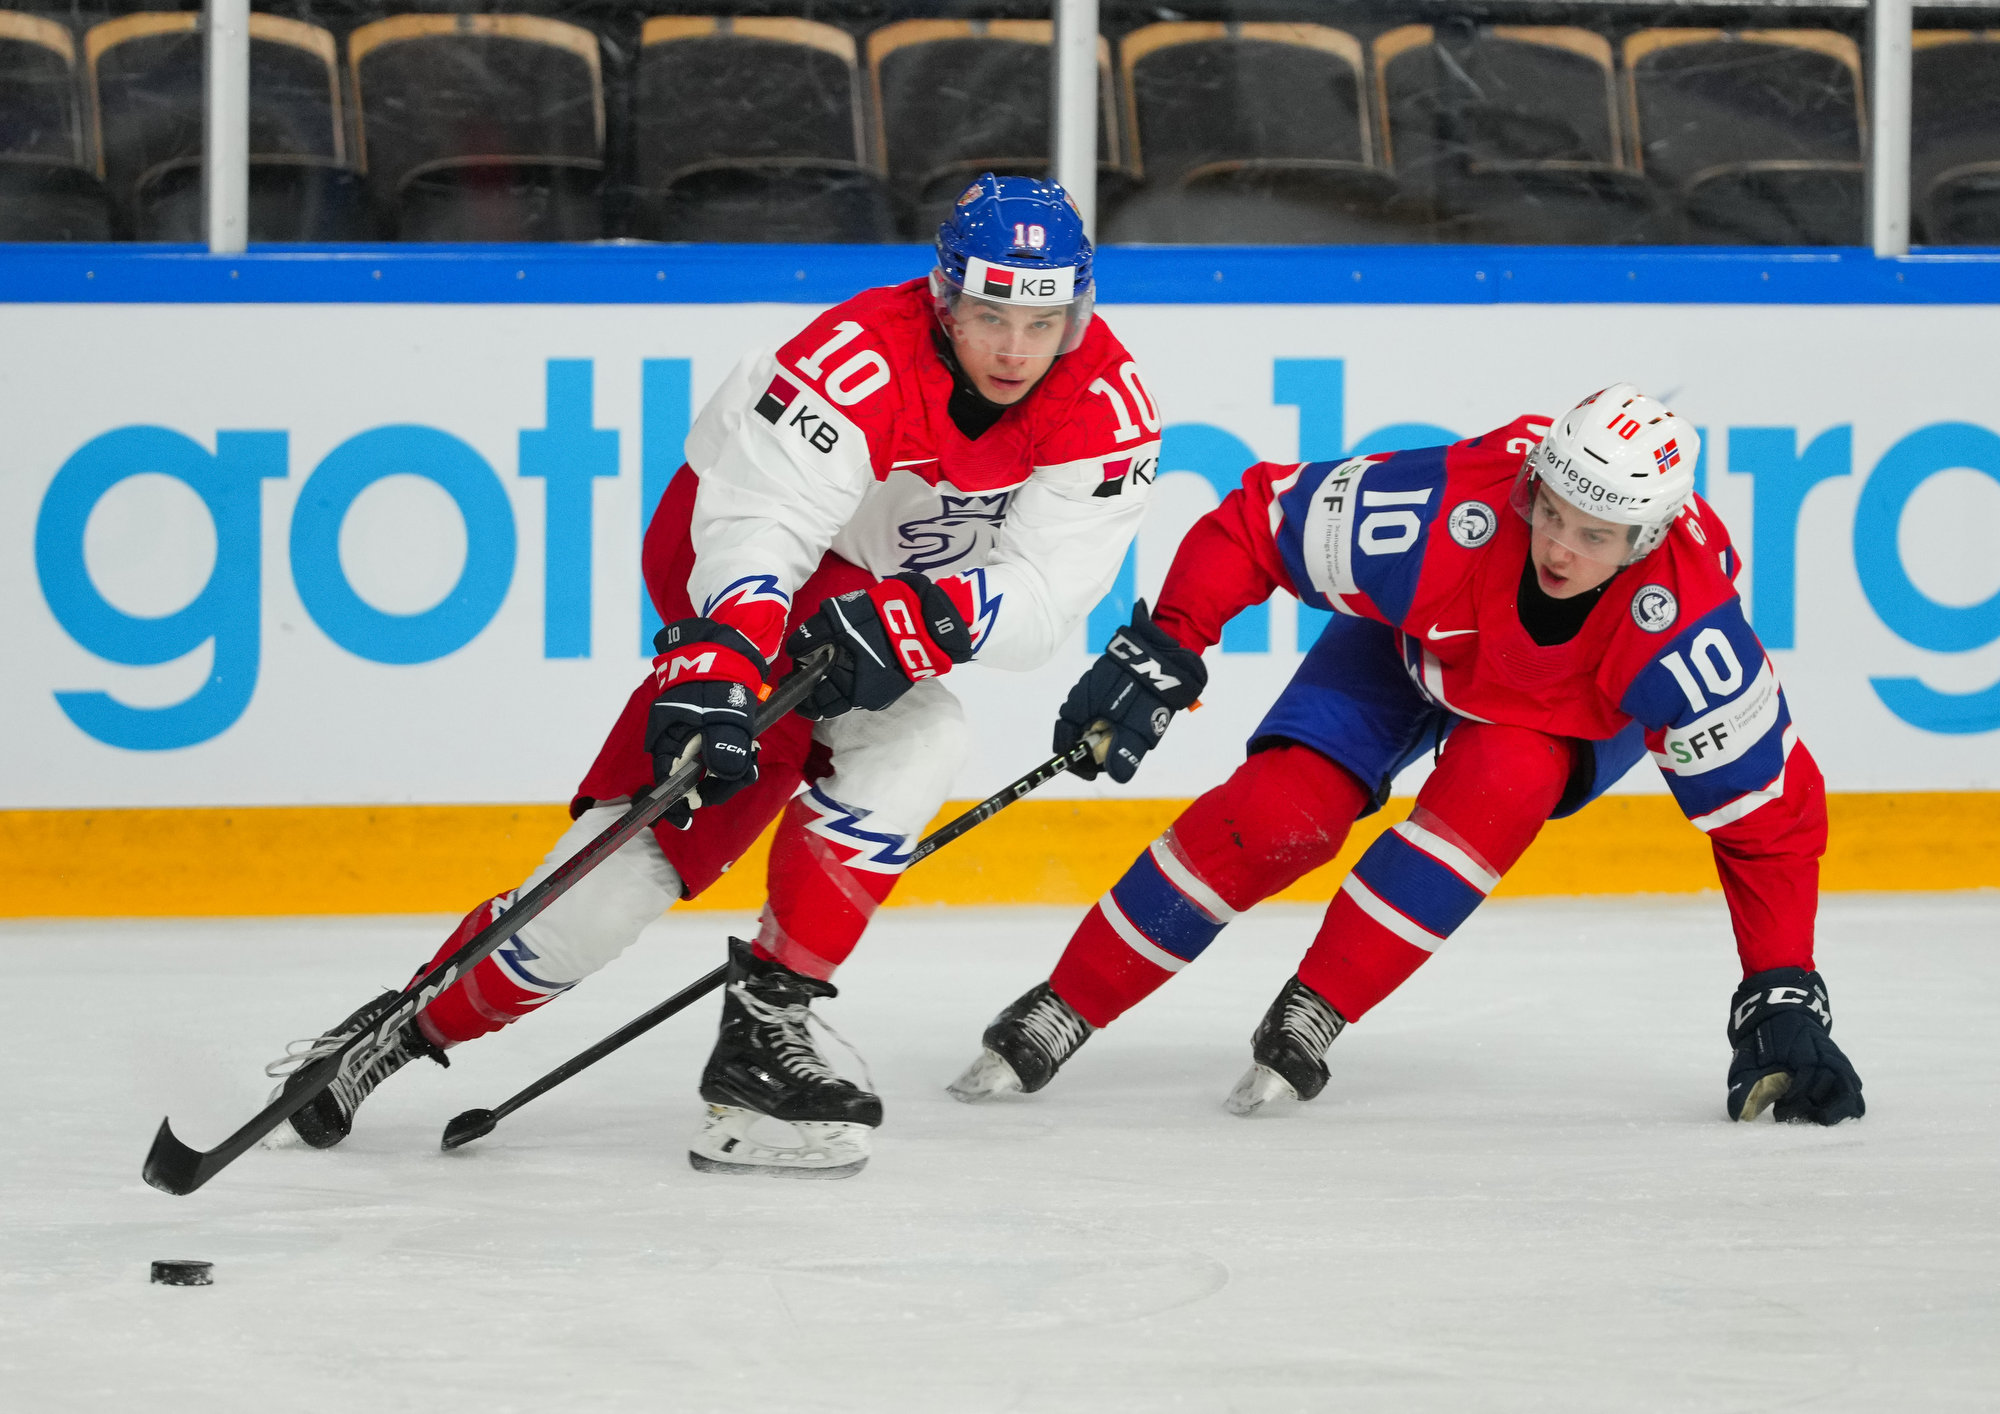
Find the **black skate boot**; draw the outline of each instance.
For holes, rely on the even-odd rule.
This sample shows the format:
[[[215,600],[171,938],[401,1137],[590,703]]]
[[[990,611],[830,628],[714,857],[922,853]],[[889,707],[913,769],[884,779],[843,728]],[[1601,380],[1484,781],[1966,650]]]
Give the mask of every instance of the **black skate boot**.
[[[969,1104],[1012,1093],[1034,1093],[1045,1087],[1071,1055],[1093,1034],[1094,1028],[1045,983],[1036,986],[1002,1011],[982,1034],[983,1052],[947,1090],[953,1097]]]
[[[1238,1116],[1252,1115],[1274,1099],[1312,1100],[1325,1088],[1330,1075],[1323,1056],[1347,1023],[1327,1002],[1295,976],[1285,983],[1252,1036],[1253,1065],[1226,1098],[1225,1107]]]
[[[425,1056],[442,1066],[450,1065],[443,1051],[423,1036],[414,1019],[376,1044],[361,1046],[345,1058],[333,1084],[291,1117],[288,1124],[297,1139],[314,1148],[331,1148],[349,1135],[357,1107],[383,1081],[414,1059]],[[266,1066],[266,1074],[283,1081],[272,1094],[273,1100],[297,1083],[301,1072],[381,1017],[399,993],[385,992],[352,1014],[331,1031],[320,1036],[291,1043],[284,1057]]]
[[[812,1000],[837,996],[835,986],[755,956],[748,941],[729,939],[729,971],[718,1040],[702,1076],[699,1090],[708,1107],[704,1126],[690,1147],[690,1165],[703,1172],[833,1178],[850,1176],[866,1165],[870,1150],[868,1131],[882,1122],[880,1098],[836,1074],[815,1045],[808,1026],[816,1023],[838,1037],[822,1018],[809,1011]]]

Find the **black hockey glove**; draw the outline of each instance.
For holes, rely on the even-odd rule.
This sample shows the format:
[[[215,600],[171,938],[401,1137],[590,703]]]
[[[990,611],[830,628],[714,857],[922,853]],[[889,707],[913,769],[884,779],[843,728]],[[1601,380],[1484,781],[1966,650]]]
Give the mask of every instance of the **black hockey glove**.
[[[1143,599],[1136,604],[1131,623],[1114,634],[1105,652],[1070,691],[1055,726],[1053,748],[1058,753],[1070,751],[1100,720],[1111,728],[1112,740],[1100,764],[1116,783],[1129,783],[1144,755],[1162,739],[1175,711],[1194,706],[1208,679],[1200,654],[1186,648],[1153,624]],[[1068,768],[1085,779],[1094,779],[1100,770],[1099,760],[1087,759]]]
[[[1819,973],[1790,967],[1767,970],[1745,980],[1733,997],[1727,1034],[1734,1051],[1728,1075],[1727,1112],[1732,1120],[1752,1120],[1775,1101],[1775,1117],[1779,1122],[1807,1121],[1829,1126],[1865,1114],[1862,1084],[1854,1068],[1830,1036],[1830,1000]]]
[[[701,734],[700,759],[704,772],[695,791],[668,809],[665,818],[677,828],[688,829],[695,807],[719,804],[757,779],[756,750],[752,729],[753,715],[768,664],[743,633],[708,618],[688,618],[667,625],[655,636],[654,672],[659,691],[648,716],[643,746],[653,758],[655,785],[671,775],[697,733]]]
[[[972,657],[972,638],[964,618],[945,591],[920,573],[906,572],[825,601],[786,639],[786,652],[796,661],[829,642],[837,647],[833,663],[798,712],[814,720],[839,716],[851,710],[880,711],[897,701],[916,681],[941,675]]]

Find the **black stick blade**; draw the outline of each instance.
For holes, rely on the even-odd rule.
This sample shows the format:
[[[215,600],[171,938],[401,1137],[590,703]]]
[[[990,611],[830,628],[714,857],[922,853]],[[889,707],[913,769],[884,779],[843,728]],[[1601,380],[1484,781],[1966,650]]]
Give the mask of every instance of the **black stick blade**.
[[[147,1155],[142,1171],[145,1182],[159,1190],[179,1196],[191,1193],[201,1186],[211,1174],[205,1170],[203,1153],[184,1144],[172,1133],[170,1120],[164,1118]]]
[[[491,1133],[498,1123],[498,1117],[493,1110],[480,1108],[466,1111],[453,1118],[446,1126],[441,1141],[441,1150],[450,1151]]]

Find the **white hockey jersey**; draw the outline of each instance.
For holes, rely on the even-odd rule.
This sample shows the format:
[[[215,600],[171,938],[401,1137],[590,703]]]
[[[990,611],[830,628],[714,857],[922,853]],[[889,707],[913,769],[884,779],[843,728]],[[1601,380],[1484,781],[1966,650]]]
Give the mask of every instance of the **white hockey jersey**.
[[[1130,356],[1101,319],[1094,319],[1080,347],[1059,359],[1031,393],[976,439],[966,438],[946,413],[954,382],[933,341],[936,325],[926,281],[864,292],[823,314],[779,350],[746,357],[700,411],[686,445],[689,466],[699,477],[690,530],[695,557],[687,594],[699,611],[744,631],[769,658],[776,654],[791,597],[829,551],[879,577],[919,570],[944,586],[967,613],[976,660],[1019,671],[1044,663],[1110,587],[1141,518],[1158,466],[1160,416]]]

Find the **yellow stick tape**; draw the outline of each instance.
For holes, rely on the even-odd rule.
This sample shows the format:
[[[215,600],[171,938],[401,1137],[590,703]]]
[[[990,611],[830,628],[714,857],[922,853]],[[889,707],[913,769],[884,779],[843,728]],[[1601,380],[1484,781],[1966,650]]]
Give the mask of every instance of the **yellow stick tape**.
[[[559,805],[0,811],[0,916],[166,916],[455,912],[521,882],[569,823]],[[1084,904],[1098,897],[1187,804],[1183,800],[1022,801],[911,872],[894,895],[895,904]],[[1830,797],[1831,845],[1821,876],[1827,890],[1947,890],[2000,886],[2000,792],[1844,794]],[[1510,896],[1696,892],[1717,887],[1708,845],[1665,796],[1614,796],[1548,828],[1498,890]],[[1410,801],[1402,798],[1358,825],[1336,859],[1278,896],[1293,901],[1325,901],[1366,844],[1408,812]],[[752,911],[761,905],[768,834],[693,907]],[[965,807],[955,802],[938,817],[940,823]]]

